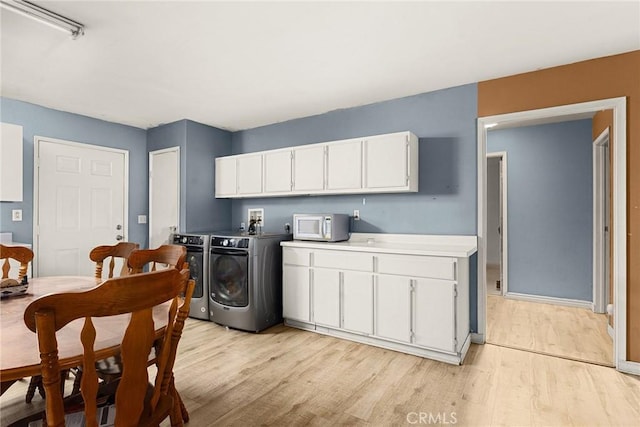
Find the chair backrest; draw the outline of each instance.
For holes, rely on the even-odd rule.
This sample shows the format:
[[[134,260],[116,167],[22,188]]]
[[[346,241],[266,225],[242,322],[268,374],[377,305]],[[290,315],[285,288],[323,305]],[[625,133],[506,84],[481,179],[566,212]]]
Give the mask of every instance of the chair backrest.
[[[10,265],[9,259],[13,259],[19,262],[20,266],[18,270],[18,282],[20,282],[27,273],[29,262],[33,261],[34,255],[33,251],[28,248],[21,246],[7,246],[0,244],[0,260],[4,260],[2,263],[2,279],[5,279],[9,277]]]
[[[156,264],[163,264],[180,270],[185,267],[186,255],[187,252],[185,247],[180,245],[162,245],[155,249],[147,249],[137,250],[131,253],[128,262],[131,273],[141,273],[147,264],[152,264],[150,271],[156,271]]]
[[[139,244],[130,242],[120,242],[115,245],[108,245],[98,246],[91,250],[89,256],[92,261],[96,263],[95,276],[98,279],[102,279],[104,259],[111,257],[108,266],[109,266],[107,279],[114,277],[115,258],[122,258],[122,265],[121,270],[118,276],[125,276],[129,274],[128,259],[131,252],[139,248]]]
[[[174,404],[170,390],[173,379],[173,368],[177,347],[188,312],[195,281],[189,279],[189,270],[168,269],[161,271],[109,279],[89,291],[51,294],[38,298],[25,309],[24,322],[30,330],[36,332],[41,359],[42,377],[46,395],[46,416],[48,425],[64,425],[64,407],[60,384],[60,369],[58,357],[56,333],[73,320],[84,318],[84,325],[80,337],[83,347],[83,366],[94,366],[96,359],[94,348],[96,333],[92,318],[121,315],[131,313],[120,347],[123,371],[116,393],[116,414],[115,425],[140,425],[151,419],[158,422],[168,416]],[[150,388],[147,367],[147,359],[157,337],[153,314],[154,308],[163,310],[168,320],[157,360],[157,372],[152,393],[147,394]],[[94,369],[85,369],[82,379],[81,388],[87,425],[96,425],[96,398],[98,390],[98,378]],[[168,301],[172,303],[158,307]],[[184,292],[184,298],[179,297]]]

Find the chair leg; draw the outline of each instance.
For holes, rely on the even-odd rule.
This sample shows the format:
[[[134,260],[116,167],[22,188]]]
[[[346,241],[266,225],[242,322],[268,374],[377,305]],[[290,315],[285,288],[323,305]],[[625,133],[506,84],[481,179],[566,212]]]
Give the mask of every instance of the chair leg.
[[[38,375],[36,376],[31,376],[30,380],[25,398],[26,403],[31,403],[37,389],[41,395],[44,399],[44,391],[42,387],[42,377]]]
[[[75,376],[72,391],[72,393],[70,394],[74,395],[80,392],[80,388],[81,384],[83,370],[79,368],[76,368],[75,372]]]
[[[170,413],[170,422],[172,427],[179,427],[183,426],[183,422],[189,422],[189,416],[186,408],[183,403],[181,398],[175,387],[174,381],[172,377],[170,386],[169,393],[171,393],[174,403],[173,407]]]

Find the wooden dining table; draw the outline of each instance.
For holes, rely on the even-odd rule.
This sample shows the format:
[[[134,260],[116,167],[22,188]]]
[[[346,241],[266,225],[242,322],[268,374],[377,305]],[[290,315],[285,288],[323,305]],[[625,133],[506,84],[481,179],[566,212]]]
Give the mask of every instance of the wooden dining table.
[[[23,318],[26,307],[37,298],[50,293],[85,291],[98,285],[101,281],[93,277],[75,276],[31,277],[28,289],[25,294],[2,298],[0,302],[0,395],[16,381],[22,378],[41,374],[40,359],[36,334],[26,327]],[[97,359],[102,359],[119,353],[120,344],[129,320],[130,314],[93,319],[96,330],[96,340],[94,346]],[[57,332],[60,366],[62,370],[82,365],[83,350],[79,335],[83,325],[83,319],[77,319]],[[159,306],[154,309],[154,321],[158,338],[162,335],[167,322],[166,308]]]

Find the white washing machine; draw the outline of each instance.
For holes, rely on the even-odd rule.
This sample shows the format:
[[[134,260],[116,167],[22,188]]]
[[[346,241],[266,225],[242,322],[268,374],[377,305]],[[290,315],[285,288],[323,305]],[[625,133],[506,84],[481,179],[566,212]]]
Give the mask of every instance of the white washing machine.
[[[246,331],[257,332],[282,322],[282,249],[279,242],[292,239],[292,234],[267,234],[252,235],[236,232],[217,232],[210,237],[209,256],[209,319],[221,325]]]

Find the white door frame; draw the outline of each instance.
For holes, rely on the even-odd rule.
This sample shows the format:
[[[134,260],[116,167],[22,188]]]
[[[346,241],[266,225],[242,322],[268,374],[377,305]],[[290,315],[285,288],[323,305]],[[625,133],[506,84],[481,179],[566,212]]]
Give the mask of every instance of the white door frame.
[[[593,142],[593,258],[593,311],[597,313],[606,313],[607,288],[605,285],[607,280],[606,273],[606,248],[605,227],[609,226],[605,222],[605,199],[608,193],[605,187],[607,181],[605,175],[606,170],[605,159],[605,151],[609,149],[609,128],[607,127]]]
[[[115,148],[91,144],[82,143],[59,139],[34,135],[34,164],[33,217],[33,249],[36,254],[40,253],[39,242],[39,151],[41,141],[51,143],[73,146],[79,148],[91,149],[122,154],[124,155],[124,193],[123,207],[124,211],[123,216],[123,237],[124,241],[128,241],[129,193],[129,151]],[[38,255],[32,261],[32,267],[34,278],[38,273]]]
[[[152,205],[152,192],[151,190],[153,182],[153,163],[154,155],[157,155],[172,152],[176,152],[178,161],[177,188],[177,194],[176,196],[178,201],[176,209],[176,228],[175,232],[179,231],[180,223],[180,147],[178,146],[152,151],[149,152],[149,186],[148,190],[149,196],[149,210],[148,233],[148,245],[150,248],[151,240],[152,224],[153,218]]]
[[[626,119],[627,110],[625,96],[595,101],[477,118],[477,148],[478,216],[477,293],[478,297],[477,310],[477,331],[473,342],[484,343],[486,335],[486,308],[487,304],[486,285],[486,220],[487,204],[486,199],[487,189],[486,158],[487,126],[495,123],[502,127],[509,127],[548,120],[562,116],[574,119],[582,114],[594,114],[599,111],[613,109],[613,135],[611,159],[612,163],[611,173],[613,182],[612,224],[613,254],[612,264],[614,297],[613,312],[615,328],[614,339],[614,360],[616,369],[625,372],[640,374],[640,363],[627,361],[627,230],[626,221],[627,197],[626,172],[627,146]]]
[[[507,151],[495,152],[487,153],[486,158],[502,158],[500,174],[501,174],[502,190],[500,195],[501,201],[501,207],[502,221],[500,239],[502,243],[501,262],[501,285],[500,287],[502,296],[506,295],[508,291],[508,215],[508,205],[507,200],[508,200],[507,157]]]

